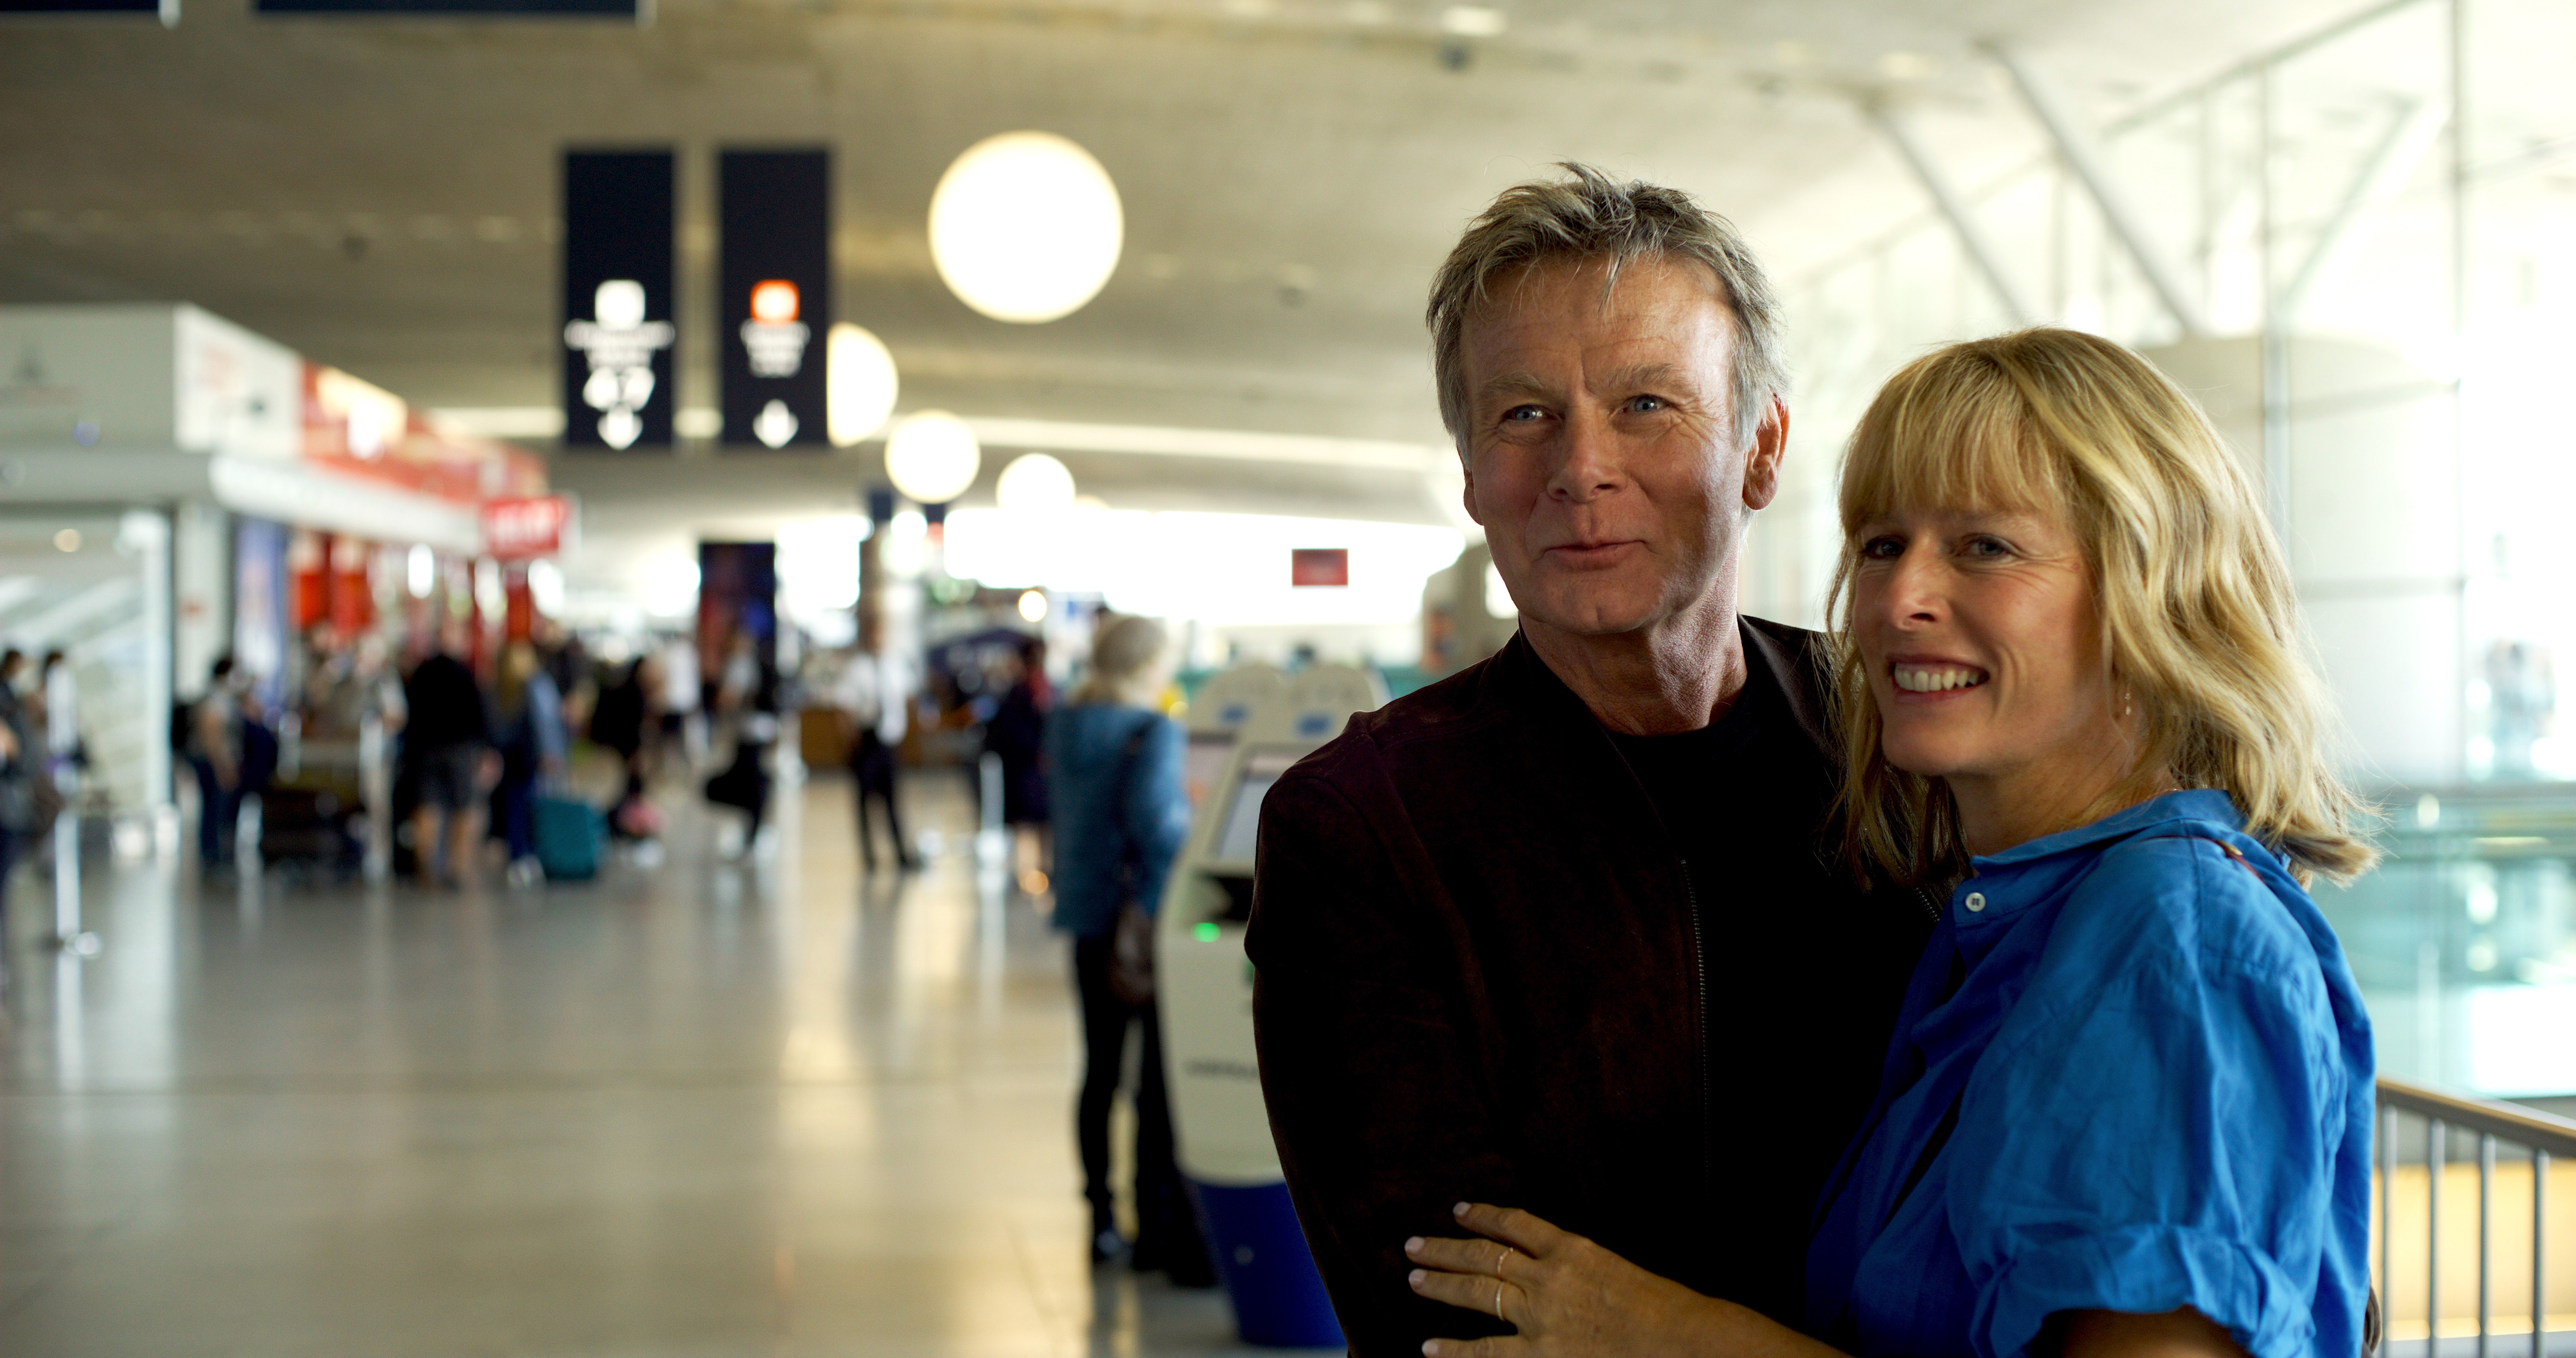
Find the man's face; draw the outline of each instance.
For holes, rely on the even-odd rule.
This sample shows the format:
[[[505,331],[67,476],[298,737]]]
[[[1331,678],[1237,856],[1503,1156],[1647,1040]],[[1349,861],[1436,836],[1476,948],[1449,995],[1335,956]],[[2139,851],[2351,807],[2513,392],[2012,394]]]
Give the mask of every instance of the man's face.
[[[1767,505],[1775,493],[1787,415],[1776,401],[1749,446],[1736,446],[1730,396],[1733,325],[1722,291],[1710,273],[1695,265],[1647,260],[1631,264],[1605,299],[1600,262],[1546,261],[1505,277],[1463,327],[1461,357],[1466,386],[1467,512],[1484,528],[1499,571],[1527,626],[1596,637],[1647,629],[1692,607],[1731,569],[1747,511]]]

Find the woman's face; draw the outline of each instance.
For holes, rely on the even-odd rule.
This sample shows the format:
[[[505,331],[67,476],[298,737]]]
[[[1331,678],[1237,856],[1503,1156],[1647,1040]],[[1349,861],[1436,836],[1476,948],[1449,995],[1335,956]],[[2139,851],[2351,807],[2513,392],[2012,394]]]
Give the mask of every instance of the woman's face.
[[[1883,754],[1896,768],[1952,782],[1983,780],[2004,787],[2036,775],[2048,786],[2072,793],[2070,782],[2092,782],[2127,746],[2115,712],[2089,572],[2076,534],[2055,514],[1902,508],[1862,527],[1855,573],[1855,637],[1883,723]]]

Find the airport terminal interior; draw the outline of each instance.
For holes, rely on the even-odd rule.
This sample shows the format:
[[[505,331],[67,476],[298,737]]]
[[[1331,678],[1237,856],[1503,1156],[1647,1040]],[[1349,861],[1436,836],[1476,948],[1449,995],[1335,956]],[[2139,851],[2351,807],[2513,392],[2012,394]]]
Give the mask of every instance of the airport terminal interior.
[[[1263,791],[1348,720],[1492,657],[1517,629],[1436,397],[1425,293],[1460,230],[1502,190],[1574,161],[1685,190],[1739,227],[1780,295],[1792,418],[1779,495],[1746,530],[1742,611],[1820,629],[1843,540],[1835,493],[1844,442],[1888,376],[1941,343],[2053,324],[2128,345],[2197,399],[2262,492],[2382,863],[2317,895],[2367,1003],[2383,1083],[2372,1264],[2394,1358],[2576,1355],[2576,614],[2567,559],[2576,441],[2563,409],[2576,340],[2576,16],[2565,0],[1476,0],[0,0],[0,1329],[0,1355],[1104,1358],[1342,1350],[1264,1117],[1243,944]],[[1160,709],[1184,729],[1189,831],[1151,925],[1158,1028],[1127,1035],[1122,1085],[1168,1092],[1189,1244],[1135,1208],[1139,1104],[1114,1105],[1115,1206],[1094,1212],[1074,1131],[1085,1022],[1056,898],[1048,722],[1103,675],[1094,643],[1134,616],[1162,625]]]

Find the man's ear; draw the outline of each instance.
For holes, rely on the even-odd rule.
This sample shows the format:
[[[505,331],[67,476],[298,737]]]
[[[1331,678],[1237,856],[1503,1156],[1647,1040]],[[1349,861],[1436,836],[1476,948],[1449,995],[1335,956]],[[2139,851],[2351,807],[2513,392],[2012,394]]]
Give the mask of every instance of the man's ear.
[[[1757,511],[1766,507],[1775,499],[1779,491],[1782,462],[1785,456],[1790,419],[1785,403],[1776,394],[1769,399],[1769,409],[1755,430],[1751,448],[1747,451],[1742,494],[1747,511]]]

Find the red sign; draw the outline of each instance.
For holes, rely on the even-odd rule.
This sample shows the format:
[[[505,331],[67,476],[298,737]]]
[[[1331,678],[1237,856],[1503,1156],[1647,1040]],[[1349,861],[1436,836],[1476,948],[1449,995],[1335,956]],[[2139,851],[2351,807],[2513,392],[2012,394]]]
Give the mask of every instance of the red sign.
[[[1349,585],[1349,554],[1347,549],[1292,549],[1292,587],[1343,587]]]
[[[569,497],[561,495],[485,500],[480,508],[486,555],[503,560],[518,560],[555,555],[566,547],[574,526],[574,510]]]

